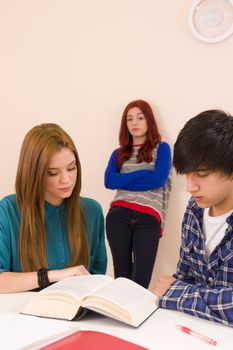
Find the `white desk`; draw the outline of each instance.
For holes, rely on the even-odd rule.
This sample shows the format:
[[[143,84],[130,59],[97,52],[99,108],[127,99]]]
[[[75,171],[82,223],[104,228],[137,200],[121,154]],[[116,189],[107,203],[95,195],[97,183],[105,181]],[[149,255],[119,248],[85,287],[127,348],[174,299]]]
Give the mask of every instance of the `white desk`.
[[[167,350],[171,349],[184,350],[206,350],[210,349],[221,350],[233,350],[233,328],[203,320],[178,312],[169,310],[159,309],[148,319],[140,326],[136,329],[114,320],[107,317],[92,313],[88,314],[81,320],[76,322],[78,329],[85,330],[92,330],[105,332],[111,334],[153,350]],[[0,294],[0,312],[9,312],[7,311],[19,312],[24,304],[32,293],[19,293],[15,294]],[[190,335],[185,334],[175,327],[178,323],[209,337],[214,339],[218,342],[217,346],[212,346],[201,341]],[[59,322],[56,320],[49,319],[49,322]],[[71,323],[67,321],[59,321],[62,322]],[[12,329],[12,337],[14,332]],[[1,324],[0,331],[1,333]]]

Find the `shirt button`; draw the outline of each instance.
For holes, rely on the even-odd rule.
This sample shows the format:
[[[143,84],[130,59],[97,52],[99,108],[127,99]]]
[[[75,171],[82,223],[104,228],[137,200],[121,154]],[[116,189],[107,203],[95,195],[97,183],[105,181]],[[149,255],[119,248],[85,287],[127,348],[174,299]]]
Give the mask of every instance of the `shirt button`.
[[[213,280],[212,276],[211,278],[210,276],[208,279],[209,282],[212,282]]]

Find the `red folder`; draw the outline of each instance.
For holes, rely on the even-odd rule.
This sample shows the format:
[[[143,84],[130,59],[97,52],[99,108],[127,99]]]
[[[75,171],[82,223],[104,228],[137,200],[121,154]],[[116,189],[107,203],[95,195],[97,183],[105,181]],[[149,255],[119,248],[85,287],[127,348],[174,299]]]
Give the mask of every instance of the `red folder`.
[[[75,350],[79,349],[84,350],[86,349],[89,350],[93,349],[98,350],[121,350],[125,349],[130,350],[148,350],[148,349],[135,344],[117,337],[102,332],[92,331],[78,331],[72,334],[46,346],[41,348],[41,350]]]

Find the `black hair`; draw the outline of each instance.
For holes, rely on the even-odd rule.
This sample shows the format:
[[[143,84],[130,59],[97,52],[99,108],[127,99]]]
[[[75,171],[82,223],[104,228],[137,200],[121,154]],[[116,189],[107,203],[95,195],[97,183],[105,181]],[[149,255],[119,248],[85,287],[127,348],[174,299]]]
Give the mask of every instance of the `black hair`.
[[[173,164],[178,174],[186,174],[192,172],[203,170],[217,171],[225,175],[230,176],[233,174],[233,118],[230,114],[221,110],[214,109],[205,111],[190,119],[184,126],[178,136],[174,146],[174,151]]]

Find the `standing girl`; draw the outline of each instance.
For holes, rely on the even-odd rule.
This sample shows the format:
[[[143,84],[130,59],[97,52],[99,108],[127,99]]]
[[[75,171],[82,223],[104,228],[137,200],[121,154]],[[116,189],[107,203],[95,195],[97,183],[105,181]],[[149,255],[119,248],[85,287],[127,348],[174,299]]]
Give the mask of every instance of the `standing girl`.
[[[38,288],[43,289],[51,283],[58,281],[66,277],[91,273],[96,274],[104,274],[106,270],[107,259],[104,238],[104,226],[102,210],[98,202],[92,199],[80,197],[81,185],[81,168],[76,148],[70,136],[58,125],[50,123],[34,126],[26,135],[22,145],[15,184],[16,194],[7,196],[0,201],[0,293],[20,292]]]
[[[115,277],[125,277],[133,280],[148,289],[158,248],[159,239],[163,230],[171,187],[170,173],[171,169],[171,154],[170,147],[166,142],[162,142],[151,107],[148,103],[142,100],[137,100],[128,104],[123,113],[119,136],[120,147],[113,152],[105,172],[105,186],[110,189],[117,189],[116,194],[106,218],[106,233],[112,253]]]

